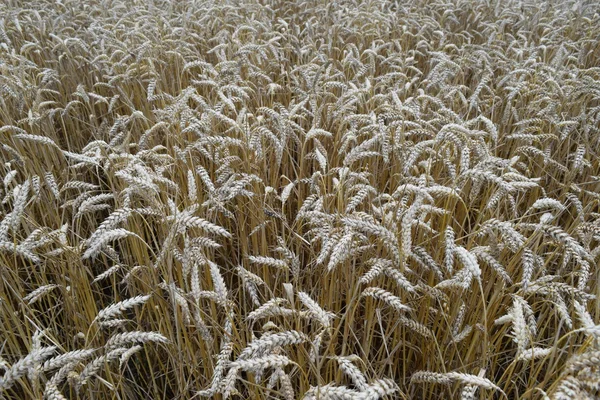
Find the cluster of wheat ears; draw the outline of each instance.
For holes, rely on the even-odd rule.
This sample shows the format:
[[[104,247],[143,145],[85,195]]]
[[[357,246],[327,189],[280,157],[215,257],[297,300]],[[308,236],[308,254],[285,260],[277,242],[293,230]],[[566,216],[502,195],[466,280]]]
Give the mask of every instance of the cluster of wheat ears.
[[[371,399],[592,399],[600,396],[600,288],[598,281],[600,250],[600,13],[583,1],[420,0],[416,1],[234,0],[215,1],[119,0],[4,0],[0,10],[0,399]]]

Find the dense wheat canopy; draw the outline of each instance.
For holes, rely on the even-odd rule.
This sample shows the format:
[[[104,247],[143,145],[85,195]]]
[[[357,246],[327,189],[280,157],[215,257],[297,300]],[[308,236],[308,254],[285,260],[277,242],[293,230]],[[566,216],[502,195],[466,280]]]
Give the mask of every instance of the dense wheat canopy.
[[[196,1],[154,0],[4,0],[0,10],[0,399],[440,399],[600,399],[600,270],[600,14],[591,1],[433,0],[402,1],[248,0]]]

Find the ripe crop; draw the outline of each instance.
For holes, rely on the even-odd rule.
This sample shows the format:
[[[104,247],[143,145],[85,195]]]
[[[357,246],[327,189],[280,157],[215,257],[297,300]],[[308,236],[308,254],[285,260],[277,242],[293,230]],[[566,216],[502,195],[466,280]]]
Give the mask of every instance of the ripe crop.
[[[598,283],[600,246],[600,14],[590,1],[524,0],[308,1],[260,0],[186,1],[149,0],[5,0],[0,11],[0,398],[15,399],[441,399],[592,399],[600,397],[600,287]]]

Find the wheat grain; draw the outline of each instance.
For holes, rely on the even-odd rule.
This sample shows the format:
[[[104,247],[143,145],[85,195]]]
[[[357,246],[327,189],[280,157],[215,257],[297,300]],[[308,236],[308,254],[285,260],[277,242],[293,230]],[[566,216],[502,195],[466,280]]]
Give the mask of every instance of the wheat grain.
[[[598,46],[600,15],[590,2],[433,0],[418,3],[377,0],[287,2],[267,0],[205,2],[32,0],[0,3],[0,324],[0,398],[189,398],[193,397],[382,399],[387,398],[598,398],[598,257],[600,253],[600,163],[600,78]]]

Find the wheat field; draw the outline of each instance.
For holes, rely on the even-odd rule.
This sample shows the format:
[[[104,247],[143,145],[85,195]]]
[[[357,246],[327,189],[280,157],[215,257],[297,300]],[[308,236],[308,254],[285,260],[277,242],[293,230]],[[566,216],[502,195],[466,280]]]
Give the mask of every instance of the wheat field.
[[[4,0],[0,8],[0,398],[11,399],[465,399],[600,399],[600,270],[600,10],[590,1],[527,0],[305,1],[263,0],[182,1],[152,0]]]

